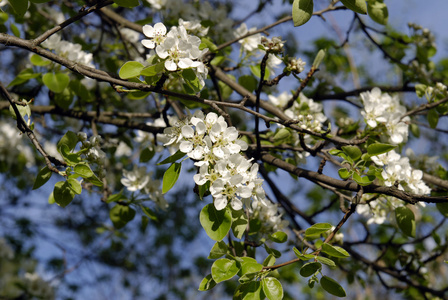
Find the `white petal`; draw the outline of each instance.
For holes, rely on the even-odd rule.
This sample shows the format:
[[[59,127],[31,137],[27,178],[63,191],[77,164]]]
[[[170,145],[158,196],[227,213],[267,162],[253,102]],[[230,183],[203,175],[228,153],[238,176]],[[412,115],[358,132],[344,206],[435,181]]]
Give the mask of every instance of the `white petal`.
[[[154,30],[157,35],[165,35],[167,31],[167,30],[164,24],[159,22],[160,23],[156,23],[154,27]]]
[[[231,201],[231,206],[234,210],[238,210],[242,209],[242,202],[241,200],[237,198],[233,198]]]
[[[225,209],[227,205],[227,201],[228,202],[226,197],[220,196],[215,198],[214,203],[216,209],[219,210]]]
[[[142,43],[144,47],[151,49],[154,49],[155,45],[155,42],[153,40],[145,39],[140,42]]]
[[[182,134],[185,138],[192,138],[194,135],[194,130],[191,126],[187,125],[184,125],[181,130]]]
[[[144,25],[142,29],[145,36],[152,38],[154,37],[154,28],[150,25]]]
[[[179,150],[184,153],[188,153],[193,150],[193,143],[192,143],[188,141],[183,141],[179,146]]]
[[[170,71],[175,71],[177,68],[177,66],[175,62],[171,60],[167,60],[166,62],[165,60],[165,68]]]

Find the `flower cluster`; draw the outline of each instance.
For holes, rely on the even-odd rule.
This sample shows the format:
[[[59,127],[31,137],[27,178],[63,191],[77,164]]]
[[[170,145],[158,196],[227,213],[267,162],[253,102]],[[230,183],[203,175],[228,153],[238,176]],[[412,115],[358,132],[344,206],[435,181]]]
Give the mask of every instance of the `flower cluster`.
[[[195,165],[199,168],[199,172],[194,176],[195,183],[200,186],[209,183],[210,191],[214,199],[214,205],[217,210],[222,210],[229,205],[235,210],[240,210],[244,205],[254,213],[261,214],[272,223],[280,225],[281,221],[276,205],[272,206],[266,197],[262,184],[263,180],[258,177],[258,164],[254,164],[239,153],[248,147],[244,141],[238,139],[238,132],[235,127],[229,127],[223,117],[212,112],[205,115],[200,111],[196,111],[191,118],[178,122],[175,126],[167,128],[164,132],[165,136],[165,145],[179,145],[179,150],[195,161]]]
[[[26,167],[30,167],[35,164],[35,160],[32,149],[20,133],[17,128],[13,126],[8,123],[0,122],[0,162],[4,162],[5,169],[10,169],[16,163],[20,163],[24,162],[26,165]],[[2,172],[7,170],[1,170]]]
[[[297,74],[303,71],[306,64],[301,58],[292,58],[288,60],[287,70],[288,70],[296,74]]]
[[[152,179],[154,173],[150,172],[148,173],[145,166],[137,167],[135,164],[132,171],[123,170],[123,177],[120,182],[131,192],[142,191],[146,194],[149,195],[149,199],[155,202],[160,208],[164,209],[168,207],[168,205],[160,189],[161,180],[156,180]]]
[[[366,92],[359,94],[364,105],[364,109],[361,113],[369,127],[375,128],[380,124],[385,126],[389,142],[396,145],[407,141],[408,135],[408,123],[410,120],[409,116],[403,117],[407,111],[405,106],[401,105],[399,100],[398,95],[391,96],[386,93],[382,93],[379,88],[375,87],[370,92]]]
[[[98,167],[98,175],[101,179],[105,176],[104,172],[104,168],[101,167],[105,165],[106,156],[105,152],[101,148],[102,138],[98,135],[90,137],[90,140],[87,139],[87,134],[83,132],[77,133],[78,139],[81,143],[81,150],[85,150],[85,156],[88,162],[96,164]]]
[[[62,40],[60,34],[54,34],[42,43],[43,46],[51,50],[55,50],[55,53],[72,61],[83,64],[90,67],[94,67],[92,62],[93,58],[93,54],[82,51],[82,46],[79,44],[74,44],[70,42]]]
[[[416,194],[429,194],[431,190],[422,180],[423,172],[412,168],[407,157],[402,157],[394,151],[391,151],[387,153],[372,157],[373,162],[378,166],[385,167],[382,173],[382,177],[386,186],[392,186],[398,183],[398,188],[402,190],[406,190]]]
[[[196,36],[188,34],[183,22],[182,20],[182,25],[172,27],[168,33],[166,26],[162,23],[156,23],[154,26],[148,25],[143,26],[143,32],[148,39],[143,39],[142,42],[143,46],[150,49],[154,49],[158,58],[164,61],[165,69],[169,71],[175,71],[179,69],[193,69],[201,83],[201,87],[205,85],[204,81],[209,71],[201,60],[203,56],[208,50],[208,48],[200,50],[201,39]]]
[[[367,218],[367,224],[382,224],[388,219],[388,215],[392,212],[398,207],[403,206],[403,202],[395,197],[385,196],[381,196],[377,199],[375,194],[362,194],[361,201],[369,204],[363,204],[357,205],[356,209],[357,213]]]
[[[259,44],[261,43],[261,34],[257,33],[241,39],[239,41],[245,51],[250,52],[257,49]],[[243,23],[235,30],[234,34],[235,38],[239,38],[244,36],[252,32],[256,31],[255,27],[248,29],[246,24],[244,23]]]
[[[283,51],[284,43],[286,41],[282,41],[281,38],[282,37],[273,37],[272,39],[268,39],[267,37],[262,36],[261,39],[261,44],[265,49],[267,52],[272,53],[280,53]]]

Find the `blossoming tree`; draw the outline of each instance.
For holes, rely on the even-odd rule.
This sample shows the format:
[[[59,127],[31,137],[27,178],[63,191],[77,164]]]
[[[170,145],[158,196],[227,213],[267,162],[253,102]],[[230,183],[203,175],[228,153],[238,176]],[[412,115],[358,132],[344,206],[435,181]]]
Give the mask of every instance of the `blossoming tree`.
[[[356,298],[360,293],[374,299],[385,293],[400,293],[410,299],[445,299],[448,295],[446,276],[448,193],[446,118],[448,113],[447,60],[433,61],[437,46],[432,32],[410,22],[406,34],[388,27],[388,8],[382,0],[326,0],[256,1],[108,0],[91,1],[5,0],[0,2],[1,95],[0,170],[2,174],[0,221],[0,299],[77,298],[97,290],[84,284],[95,282],[121,287],[104,292],[105,298],[178,299],[299,299],[332,296]],[[305,50],[297,49],[299,28],[312,28],[314,22],[325,22],[340,36],[316,37]],[[369,51],[383,55],[366,62],[357,60]]]

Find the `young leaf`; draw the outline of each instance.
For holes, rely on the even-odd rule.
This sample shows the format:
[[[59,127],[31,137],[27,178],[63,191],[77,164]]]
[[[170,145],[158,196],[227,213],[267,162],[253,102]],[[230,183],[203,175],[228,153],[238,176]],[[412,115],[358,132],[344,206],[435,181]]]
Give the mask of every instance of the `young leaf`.
[[[353,172],[348,171],[347,168],[342,168],[338,170],[338,172],[339,176],[343,179],[347,179],[351,177],[352,173]]]
[[[231,228],[232,218],[231,214],[230,209],[227,208],[219,211],[215,208],[213,203],[207,205],[201,210],[200,215],[200,222],[207,234],[210,238],[216,241],[221,241],[227,234]]]
[[[261,282],[259,281],[251,281],[242,284],[238,286],[233,297],[233,300],[251,300],[249,299],[258,300],[265,299],[266,296],[264,295],[263,290],[261,286]]]
[[[158,221],[158,219],[154,211],[149,208],[142,205],[140,205],[140,207],[144,213],[147,217],[154,221]]]
[[[119,73],[119,77],[122,79],[127,79],[136,77],[140,76],[140,74],[144,67],[144,65],[136,61],[129,61],[124,64],[120,69]]]
[[[68,75],[64,73],[56,72],[58,73],[48,73],[44,74],[42,78],[43,82],[49,89],[55,93],[60,93],[64,91],[64,90],[68,85],[70,81],[70,79]]]
[[[49,170],[47,166],[46,166],[40,170],[36,178],[32,189],[34,190],[39,188],[45,184],[51,177],[52,173],[53,172]]]
[[[340,297],[346,297],[346,293],[342,286],[336,281],[333,279],[327,276],[322,276],[320,283],[323,289],[329,293],[335,296]]]
[[[87,163],[80,163],[74,166],[74,172],[78,174],[83,178],[88,178],[93,176],[94,174]]]
[[[69,184],[65,181],[61,181],[56,183],[53,191],[53,196],[55,201],[59,206],[64,207],[71,203],[75,195]]]
[[[34,54],[30,57],[30,61],[33,65],[38,66],[45,66],[51,63],[51,61],[38,55]]]
[[[223,259],[219,259],[214,262],[211,268],[211,273],[213,280],[217,283],[228,280],[235,276],[238,273],[239,269],[235,260],[225,259],[227,258],[221,258]]]
[[[300,26],[304,24],[309,21],[312,15],[314,5],[313,0],[294,0],[292,7],[292,14],[294,25],[295,27]]]
[[[74,193],[79,195],[80,194],[82,193],[82,187],[79,181],[74,178],[68,178],[67,181]]]
[[[436,128],[439,120],[439,115],[436,110],[437,109],[430,109],[427,114],[427,119],[429,124],[432,129]]]
[[[244,211],[245,210],[241,210],[237,211],[232,210],[232,231],[236,238],[241,239],[243,236],[246,230],[248,223],[247,217]]]
[[[179,150],[171,156],[167,158],[161,162],[156,165],[161,165],[175,162],[180,159],[184,157],[185,155],[185,153],[184,153]]]
[[[361,157],[362,153],[358,146],[353,146],[349,145],[347,146],[343,146],[342,149],[345,153],[355,161]]]
[[[312,66],[316,69],[319,67],[324,58],[326,54],[326,50],[322,49],[320,49],[315,58]]]
[[[311,262],[303,265],[300,270],[300,275],[304,277],[308,277],[313,275],[314,274],[322,268],[322,264],[318,262]]]
[[[9,4],[12,6],[13,10],[19,17],[23,17],[26,12],[28,8],[28,0],[8,0]]]
[[[267,277],[263,279],[261,283],[263,291],[266,297],[270,300],[278,300],[283,299],[283,289],[281,284],[276,278],[272,277]]]
[[[305,234],[307,236],[313,236],[321,234],[326,232],[332,228],[332,225],[328,223],[317,223],[306,229]]]
[[[327,243],[323,243],[322,246],[322,252],[323,252],[331,256],[341,258],[346,258],[350,256],[348,252],[344,249],[340,247],[331,245]]]
[[[225,242],[221,241],[217,241],[212,248],[208,257],[210,259],[217,259],[223,256],[227,253],[228,249],[228,247]]]
[[[181,169],[181,163],[173,163],[167,170],[164,175],[163,178],[162,189],[162,193],[164,194],[170,190],[178,180]]]
[[[398,147],[393,145],[380,143],[376,143],[368,146],[367,149],[368,154],[372,156],[375,156],[386,153]]]
[[[266,258],[263,263],[263,266],[271,266],[275,264],[276,258],[271,254],[269,254]]]
[[[382,25],[386,25],[388,22],[388,10],[386,4],[381,1],[383,0],[378,0],[374,1],[368,1],[367,10],[368,14],[372,20]]]
[[[208,274],[201,282],[198,290],[201,291],[207,291],[211,289],[215,286],[216,286],[216,282],[213,279],[211,274]]]
[[[63,144],[67,145],[69,149],[69,151],[73,150],[78,142],[78,139],[77,134],[71,131],[68,131],[59,141],[57,145],[57,149],[59,150]]]
[[[278,231],[276,232],[269,236],[270,237],[268,238],[277,243],[283,243],[287,241],[288,237],[286,233],[282,231]]]
[[[367,14],[367,8],[366,1],[364,0],[341,0],[341,1],[346,7],[355,12],[362,14]]]
[[[135,210],[128,206],[117,204],[110,211],[110,215],[109,213],[110,218],[113,223],[115,228],[119,229],[123,227],[134,218],[136,213]]]
[[[404,207],[397,207],[395,210],[395,215],[398,226],[401,231],[408,236],[412,237],[416,237],[415,236],[416,231],[415,216],[412,210],[407,207],[403,206]]]
[[[328,258],[320,256],[317,256],[316,259],[320,262],[328,266],[332,267],[336,267],[336,265],[334,261]]]
[[[155,151],[152,147],[151,149],[147,147],[141,151],[139,161],[143,163],[146,162],[147,162],[153,158],[155,154]]]

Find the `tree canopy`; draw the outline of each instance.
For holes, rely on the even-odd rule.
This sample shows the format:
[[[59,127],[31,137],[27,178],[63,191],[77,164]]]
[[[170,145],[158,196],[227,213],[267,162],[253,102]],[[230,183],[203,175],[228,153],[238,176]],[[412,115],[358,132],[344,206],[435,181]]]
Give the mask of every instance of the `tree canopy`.
[[[382,0],[261,0],[255,1],[113,0],[1,0],[0,11],[0,299],[325,299],[329,298],[374,299],[388,296],[405,299],[448,299],[448,224],[448,142],[448,59],[439,48],[434,33],[416,23],[408,23],[406,28],[394,28],[389,19],[397,14]]]

